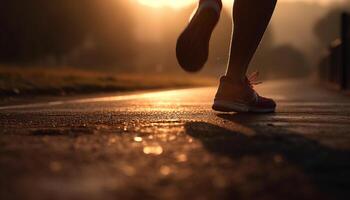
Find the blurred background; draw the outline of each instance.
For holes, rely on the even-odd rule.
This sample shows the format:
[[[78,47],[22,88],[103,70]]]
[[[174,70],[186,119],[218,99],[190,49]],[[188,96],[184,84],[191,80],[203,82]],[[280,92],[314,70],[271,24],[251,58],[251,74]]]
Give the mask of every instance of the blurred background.
[[[205,69],[198,74],[191,76],[182,71],[178,65],[175,56],[175,45],[177,37],[185,26],[196,5],[197,0],[41,0],[7,0],[2,2],[0,9],[0,88],[2,95],[11,95],[34,92],[51,94],[63,94],[83,91],[106,90],[138,89],[143,87],[156,88],[163,86],[185,86],[190,82],[195,85],[212,84],[217,77],[225,72],[232,26],[231,16],[232,0],[224,1],[225,7],[221,20],[212,38],[210,58]],[[263,79],[282,79],[308,76],[316,70],[329,45],[340,35],[340,16],[343,11],[350,11],[350,0],[279,0],[274,16],[255,57],[251,65],[251,70],[259,70]]]

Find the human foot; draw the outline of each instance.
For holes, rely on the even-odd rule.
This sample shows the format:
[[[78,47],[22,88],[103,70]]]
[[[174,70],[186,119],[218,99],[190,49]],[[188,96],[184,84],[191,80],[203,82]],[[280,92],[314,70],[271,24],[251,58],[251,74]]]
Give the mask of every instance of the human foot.
[[[220,13],[222,8],[221,0],[201,0],[198,7],[196,12],[192,18],[190,22],[182,33],[179,37],[177,42],[176,51],[177,58],[180,65],[185,71],[191,72],[195,72],[200,70],[208,59],[209,48],[209,44],[210,38],[215,27],[220,17]]]
[[[275,111],[276,107],[276,103],[271,99],[259,96],[253,87],[254,83],[251,79],[247,78],[243,81],[234,82],[229,77],[223,76],[220,81],[220,85],[217,93],[212,107],[214,111],[229,112],[242,112],[265,113],[270,113]]]

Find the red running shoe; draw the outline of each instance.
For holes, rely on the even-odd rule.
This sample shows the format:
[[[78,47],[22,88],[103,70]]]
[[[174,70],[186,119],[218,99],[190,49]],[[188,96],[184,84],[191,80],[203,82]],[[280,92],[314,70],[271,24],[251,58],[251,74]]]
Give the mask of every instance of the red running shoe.
[[[256,73],[249,78],[246,78],[245,81],[238,83],[234,84],[234,82],[229,78],[225,76],[221,77],[220,83],[214,102],[213,107],[212,105],[213,110],[223,112],[243,112],[264,113],[268,113],[275,112],[276,104],[274,100],[267,98],[259,96],[255,90],[254,91],[253,85],[259,84],[253,79],[256,79],[258,74]]]

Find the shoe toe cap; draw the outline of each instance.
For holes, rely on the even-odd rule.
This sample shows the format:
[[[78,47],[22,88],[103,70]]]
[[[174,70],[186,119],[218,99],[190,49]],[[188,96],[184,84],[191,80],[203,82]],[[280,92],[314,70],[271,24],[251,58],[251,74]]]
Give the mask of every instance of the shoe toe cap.
[[[276,107],[276,102],[272,99],[264,97],[259,97],[259,101],[258,103],[260,107],[268,108],[272,108],[275,109]]]

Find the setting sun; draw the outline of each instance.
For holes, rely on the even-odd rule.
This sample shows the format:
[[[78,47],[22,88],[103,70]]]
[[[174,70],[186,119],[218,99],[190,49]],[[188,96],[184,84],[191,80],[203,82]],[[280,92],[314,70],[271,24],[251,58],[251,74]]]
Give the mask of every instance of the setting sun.
[[[164,6],[175,8],[175,9],[180,8],[193,4],[197,0],[137,0],[139,3],[145,5],[153,7],[166,7]]]

